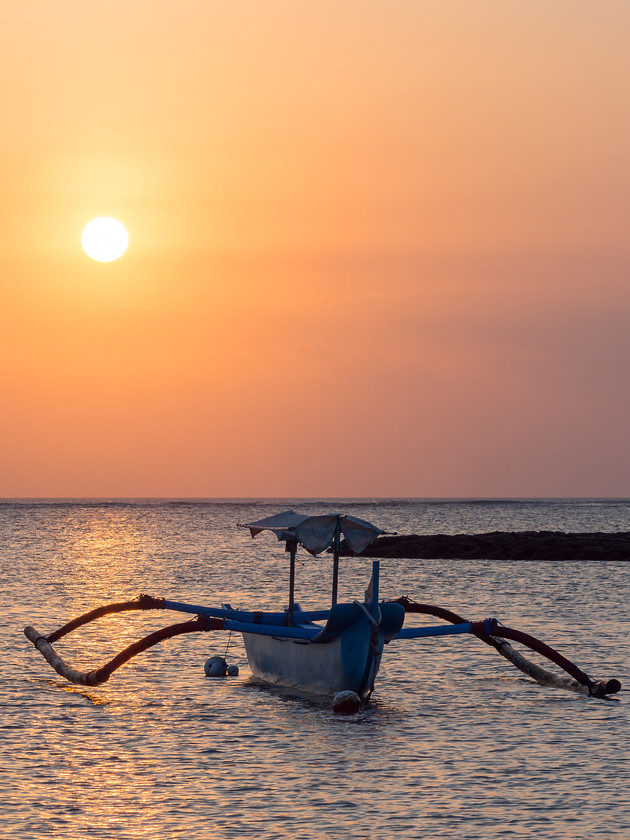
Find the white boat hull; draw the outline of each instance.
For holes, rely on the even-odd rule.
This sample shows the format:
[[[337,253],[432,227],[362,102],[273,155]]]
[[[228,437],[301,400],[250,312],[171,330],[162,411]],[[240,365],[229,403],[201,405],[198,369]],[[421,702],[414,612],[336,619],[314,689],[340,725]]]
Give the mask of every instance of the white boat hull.
[[[365,700],[372,691],[380,663],[384,643],[391,637],[391,618],[397,628],[399,616],[396,612],[384,626],[372,622],[364,612],[345,627],[331,627],[331,621],[318,637],[309,641],[243,632],[243,637],[249,665],[253,676],[266,682],[316,694],[332,697],[340,691],[348,690],[356,693]],[[352,605],[338,605],[345,609]]]

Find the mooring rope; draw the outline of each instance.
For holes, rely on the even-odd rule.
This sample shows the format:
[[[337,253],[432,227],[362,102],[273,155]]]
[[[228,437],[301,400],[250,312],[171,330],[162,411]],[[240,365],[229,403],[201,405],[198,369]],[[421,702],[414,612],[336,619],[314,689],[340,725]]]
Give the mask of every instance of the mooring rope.
[[[224,660],[227,656],[228,650],[230,645],[232,632],[233,631],[229,630],[225,649],[223,656]]]

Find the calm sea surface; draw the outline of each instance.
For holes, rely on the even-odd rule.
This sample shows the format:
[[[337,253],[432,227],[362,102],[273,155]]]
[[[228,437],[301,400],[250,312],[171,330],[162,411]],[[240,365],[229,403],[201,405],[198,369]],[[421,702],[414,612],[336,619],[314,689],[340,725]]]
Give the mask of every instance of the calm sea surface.
[[[2,617],[0,838],[129,839],[134,838],[294,838],[310,840],[325,838],[625,838],[630,838],[630,683],[629,642],[630,566],[623,563],[384,560],[381,566],[382,598],[403,596],[446,606],[473,620],[494,616],[555,646],[595,678],[619,677],[625,690],[608,702],[537,686],[473,636],[391,643],[386,649],[372,704],[354,718],[336,717],[329,706],[258,685],[250,679],[241,639],[224,633],[181,636],[136,657],[101,687],[85,689],[59,679],[21,632],[27,623],[47,634],[74,616],[103,603],[131,598],[142,592],[188,602],[262,609],[285,606],[287,583],[287,559],[269,534],[252,539],[235,524],[291,508],[308,513],[342,510],[401,533],[452,533],[514,530],[630,531],[629,500],[453,501],[383,500],[151,501],[56,501],[0,502],[0,544]],[[129,613],[95,622],[58,642],[56,648],[67,662],[84,669],[96,668],[133,640],[182,617],[161,613]],[[304,608],[328,606],[331,562],[303,555],[297,569],[297,598]],[[339,598],[356,598],[369,580],[369,560],[343,559]],[[242,669],[238,678],[215,680],[204,677],[204,660],[227,651],[227,658]]]

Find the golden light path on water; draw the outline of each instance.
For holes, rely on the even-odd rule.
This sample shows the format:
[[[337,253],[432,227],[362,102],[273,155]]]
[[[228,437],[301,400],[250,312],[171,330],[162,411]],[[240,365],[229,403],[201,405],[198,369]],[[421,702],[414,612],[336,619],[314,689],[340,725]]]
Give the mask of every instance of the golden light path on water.
[[[254,540],[234,523],[276,511],[277,505],[98,504],[0,507],[1,591],[8,608],[2,635],[8,655],[1,688],[3,803],[1,838],[53,837],[63,840],[181,837],[196,839],[253,837],[314,839],[370,836],[492,838],[543,836],[550,839],[628,837],[628,698],[606,703],[534,686],[489,649],[468,637],[390,645],[386,650],[372,705],[352,719],[336,717],[327,703],[313,702],[250,682],[241,639],[214,633],[182,637],[152,648],[117,671],[107,683],[90,689],[70,685],[54,674],[20,632],[25,623],[47,633],[72,617],[105,602],[126,600],[142,592],[191,602],[269,608],[286,601],[287,561],[274,540]],[[382,597],[405,595],[456,609],[471,619],[495,614],[506,623],[539,636],[600,677],[616,676],[628,685],[628,623],[624,611],[630,592],[624,564],[454,562],[398,560],[382,563]],[[154,612],[109,616],[60,640],[54,647],[71,664],[89,670],[154,628],[181,620],[181,614]],[[349,512],[407,532],[451,526],[453,533],[474,520],[485,531],[500,523],[499,510],[353,506]],[[298,599],[306,608],[329,598],[330,561],[304,556],[297,568]],[[509,514],[524,527],[550,527],[573,516],[597,516],[566,507],[544,513],[522,508]],[[340,596],[346,600],[364,589],[370,571],[364,560],[343,561]],[[202,674],[206,657],[226,653],[242,669],[238,679],[210,680]],[[629,510],[608,508],[588,525],[623,524]]]

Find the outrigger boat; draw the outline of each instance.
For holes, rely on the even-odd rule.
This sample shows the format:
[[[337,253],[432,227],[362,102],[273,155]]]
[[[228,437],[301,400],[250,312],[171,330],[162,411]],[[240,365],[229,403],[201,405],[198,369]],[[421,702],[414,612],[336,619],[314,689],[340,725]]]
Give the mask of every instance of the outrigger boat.
[[[472,623],[447,609],[427,604],[419,604],[403,597],[393,601],[379,601],[379,560],[372,561],[372,576],[363,599],[338,604],[337,600],[340,551],[343,537],[345,550],[360,555],[383,531],[365,520],[341,514],[308,516],[288,511],[244,525],[254,537],[265,530],[273,533],[289,553],[289,595],[287,608],[277,612],[238,610],[227,604],[215,608],[189,604],[143,595],[131,601],[106,605],[82,615],[45,637],[29,626],[23,631],[57,673],[73,683],[92,686],[105,682],[115,670],[137,654],[166,639],[186,633],[224,630],[241,633],[252,675],[259,680],[314,695],[333,698],[333,709],[348,714],[360,708],[371,697],[385,645],[395,641],[467,633],[485,642],[538,683],[603,698],[620,690],[619,680],[595,681],[561,654],[530,635],[504,626],[492,618]],[[85,673],[65,664],[51,645],[84,624],[114,612],[157,609],[192,614],[197,618],[158,630],[128,647],[102,667]],[[296,554],[300,545],[314,556],[329,550],[333,559],[331,606],[320,610],[302,610],[294,600]],[[507,639],[519,642],[557,664],[567,673],[565,677],[544,669],[526,659],[510,645]],[[406,614],[411,612],[434,616],[449,622],[435,626],[404,626]],[[206,661],[206,673],[210,676],[226,675],[227,664],[221,656]]]

